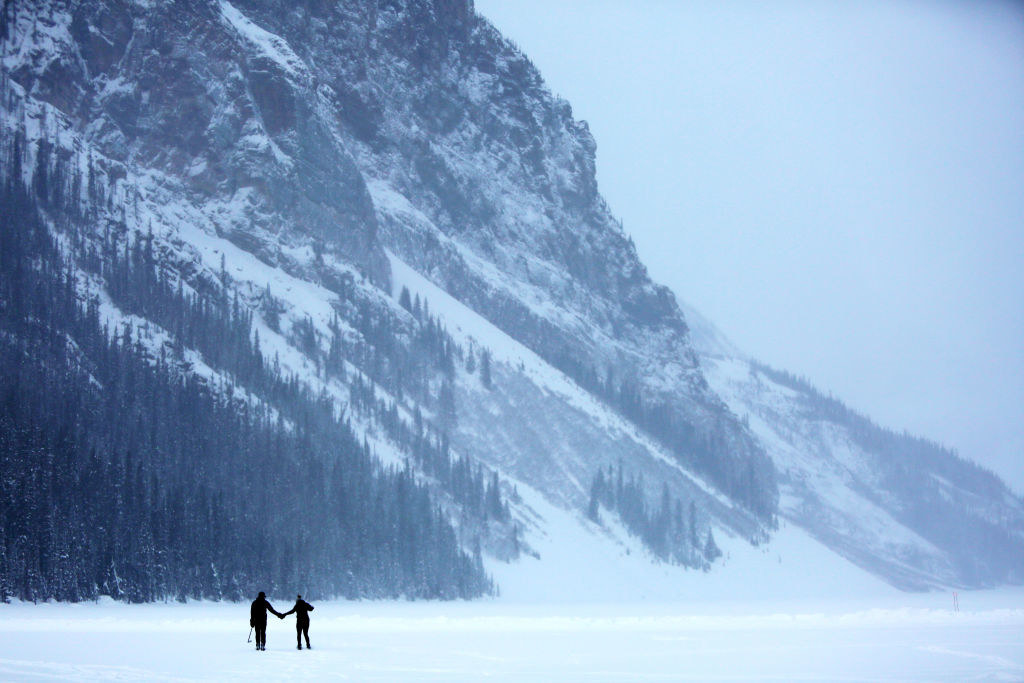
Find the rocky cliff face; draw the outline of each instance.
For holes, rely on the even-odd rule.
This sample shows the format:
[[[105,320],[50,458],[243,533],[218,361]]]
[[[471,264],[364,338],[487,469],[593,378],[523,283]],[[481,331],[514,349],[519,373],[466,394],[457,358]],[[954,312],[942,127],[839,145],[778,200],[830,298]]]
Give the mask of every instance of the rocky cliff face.
[[[268,356],[343,406],[367,405],[366,391],[384,403],[354,417],[385,458],[401,461],[410,447],[395,432],[394,422],[433,422],[456,452],[503,473],[505,491],[522,484],[582,518],[596,473],[614,465],[639,478],[652,503],[666,486],[670,501],[694,503],[692,563],[700,566],[708,557],[698,547],[711,527],[742,542],[763,540],[774,526],[778,505],[777,471],[763,445],[708,384],[682,312],[669,291],[651,281],[632,244],[602,200],[595,183],[595,140],[567,103],[551,95],[533,64],[462,0],[339,1],[60,2],[39,0],[4,5],[2,55],[6,168],[32,183],[42,167],[94,239],[151,240],[162,267],[195,292],[228,287],[255,315]],[[426,354],[421,342],[431,314],[445,326],[443,375],[408,371],[408,357]],[[540,533],[544,526],[523,501],[516,514],[524,530]],[[84,294],[103,293],[102,277],[82,277]],[[397,303],[403,287],[417,300],[417,308]],[[483,382],[478,364],[486,355],[493,377]]]
[[[287,261],[282,246],[317,245],[361,266],[374,282],[387,283],[387,266],[376,240],[377,226],[373,206],[360,173],[330,117],[322,115],[326,97],[310,71],[282,39],[271,36],[227,3],[69,3],[29,2],[7,9],[4,71],[35,100],[53,106],[94,155],[135,170],[156,174],[195,204],[216,204],[234,214],[219,222],[218,230],[243,248],[270,262]]]

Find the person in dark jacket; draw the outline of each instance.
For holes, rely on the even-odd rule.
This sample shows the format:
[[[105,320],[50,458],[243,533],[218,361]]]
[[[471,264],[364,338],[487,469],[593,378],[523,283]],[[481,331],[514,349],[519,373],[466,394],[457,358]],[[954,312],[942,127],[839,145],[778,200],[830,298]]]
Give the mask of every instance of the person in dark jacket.
[[[266,636],[267,614],[268,611],[283,619],[284,615],[276,611],[273,607],[266,599],[265,593],[261,591],[256,599],[251,603],[250,616],[250,626],[255,629],[256,637],[256,649],[266,651]]]
[[[307,649],[311,649],[308,632],[310,623],[309,612],[313,611],[314,607],[303,600],[301,594],[298,594],[296,604],[282,616],[286,616],[292,613],[296,614],[297,649],[302,650],[302,638],[304,635]]]

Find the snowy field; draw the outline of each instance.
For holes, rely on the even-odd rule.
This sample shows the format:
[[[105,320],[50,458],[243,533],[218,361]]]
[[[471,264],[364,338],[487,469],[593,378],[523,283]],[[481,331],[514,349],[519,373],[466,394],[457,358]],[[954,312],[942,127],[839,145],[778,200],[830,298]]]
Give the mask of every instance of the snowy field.
[[[669,681],[681,680],[1024,681],[1024,589],[960,594],[960,613],[953,612],[951,594],[903,595],[858,603],[729,603],[720,601],[683,603],[585,604],[533,604],[496,600],[469,603],[317,602],[311,625],[312,652],[295,650],[293,616],[283,621],[270,617],[267,652],[258,652],[248,642],[247,604],[206,603],[129,606],[107,602],[78,605],[0,605],[0,680],[140,680],[333,679],[359,681]],[[277,608],[290,607],[288,600],[277,599]]]
[[[501,598],[469,602],[321,602],[312,595],[311,651],[295,649],[294,616],[282,621],[270,616],[266,653],[248,643],[248,602],[128,605],[105,601],[83,604],[0,604],[0,681],[85,680],[276,680],[570,682],[643,681],[1024,681],[1024,587],[960,593],[957,613],[951,591],[917,594],[901,593],[847,562],[786,523],[768,545],[760,548],[723,539],[728,555],[709,573],[686,571],[642,559],[642,549],[625,537],[617,547],[597,534],[572,532],[572,517],[537,498],[533,503],[548,521],[550,534],[532,539],[544,560],[525,557],[515,564],[488,563],[504,592]],[[274,606],[283,611],[292,605],[294,596],[270,596]]]

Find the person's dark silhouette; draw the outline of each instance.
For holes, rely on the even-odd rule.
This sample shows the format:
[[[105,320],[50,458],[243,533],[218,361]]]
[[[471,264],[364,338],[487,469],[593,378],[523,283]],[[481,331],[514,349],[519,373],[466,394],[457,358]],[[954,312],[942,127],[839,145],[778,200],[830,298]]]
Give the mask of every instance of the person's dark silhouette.
[[[265,594],[262,590],[251,604],[250,615],[250,625],[255,629],[256,637],[256,650],[266,650],[266,638],[267,610],[282,619],[285,616],[276,611],[266,599]]]
[[[283,617],[294,612],[297,618],[296,625],[297,649],[302,650],[302,637],[305,636],[306,645],[307,649],[311,649],[308,632],[310,623],[309,612],[314,610],[313,606],[303,600],[300,593],[295,604],[289,611],[285,612]]]

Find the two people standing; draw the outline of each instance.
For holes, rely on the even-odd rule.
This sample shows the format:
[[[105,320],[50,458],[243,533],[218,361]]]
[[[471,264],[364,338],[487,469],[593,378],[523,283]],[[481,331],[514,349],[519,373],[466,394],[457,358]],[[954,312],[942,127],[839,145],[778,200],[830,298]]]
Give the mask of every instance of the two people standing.
[[[301,594],[297,596],[297,601],[291,609],[283,614],[275,610],[266,598],[265,592],[260,591],[256,599],[251,603],[250,612],[250,626],[255,629],[256,637],[256,650],[266,651],[266,635],[267,615],[268,611],[281,619],[292,613],[296,614],[297,649],[302,650],[301,640],[304,635],[307,649],[311,649],[308,632],[310,623],[309,612],[314,610],[313,606],[303,600]]]

